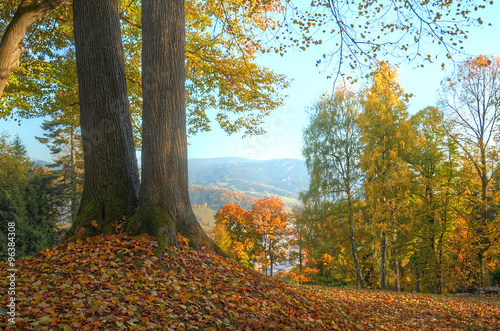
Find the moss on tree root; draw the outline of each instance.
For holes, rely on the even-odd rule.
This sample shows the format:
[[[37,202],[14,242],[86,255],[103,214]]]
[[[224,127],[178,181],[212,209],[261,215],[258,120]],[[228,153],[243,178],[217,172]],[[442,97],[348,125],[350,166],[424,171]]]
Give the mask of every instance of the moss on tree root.
[[[93,202],[86,202],[80,210],[77,217],[66,235],[65,240],[67,242],[73,241],[75,240],[97,235],[103,233],[102,225],[95,227],[92,226],[92,220],[99,220],[102,215],[102,207],[97,204],[98,203],[91,201]]]
[[[176,224],[170,216],[170,208],[165,204],[157,204],[141,209],[140,213],[134,216],[127,224],[125,230],[128,233],[134,235],[145,233],[155,237],[158,244],[154,252],[159,258],[163,255],[167,247],[172,246],[178,246],[176,235],[177,233],[176,228]]]
[[[106,235],[117,231],[116,224],[117,226],[132,215],[136,207],[136,201],[131,201],[131,197],[127,193],[125,187],[119,187],[113,186],[99,191],[99,194],[94,194],[100,199],[90,199],[84,194],[80,209],[77,216],[67,234],[65,238],[66,243],[72,241],[98,235]]]

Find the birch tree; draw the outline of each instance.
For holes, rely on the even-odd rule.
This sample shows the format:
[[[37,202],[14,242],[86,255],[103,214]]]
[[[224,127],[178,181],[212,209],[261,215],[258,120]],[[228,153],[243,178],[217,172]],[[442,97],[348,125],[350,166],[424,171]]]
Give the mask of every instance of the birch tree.
[[[306,160],[306,164],[311,178],[311,182],[308,194],[320,195],[324,199],[341,203],[345,208],[345,217],[349,232],[349,237],[351,249],[352,261],[360,287],[364,289],[364,283],[358,262],[354,230],[355,201],[361,198],[363,175],[360,168],[360,161],[362,146],[360,141],[361,131],[357,121],[360,110],[359,98],[356,93],[346,87],[342,87],[337,89],[331,98],[326,95],[311,108],[313,112],[309,124],[304,131],[304,146],[302,152]]]

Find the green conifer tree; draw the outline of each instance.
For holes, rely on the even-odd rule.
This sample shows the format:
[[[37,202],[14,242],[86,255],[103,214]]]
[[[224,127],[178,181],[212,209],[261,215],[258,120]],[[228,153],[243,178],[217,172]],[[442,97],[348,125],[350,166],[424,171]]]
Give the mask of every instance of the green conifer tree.
[[[48,169],[36,166],[27,157],[26,150],[18,136],[12,142],[5,133],[0,139],[0,229],[3,234],[7,234],[9,225],[14,224],[15,236],[12,240],[15,244],[15,256],[16,260],[24,256],[29,255],[53,245],[59,240],[59,233],[56,224],[59,220],[58,190],[55,185],[54,176]],[[8,240],[6,235],[2,235],[0,238],[1,260],[7,259]]]
[[[73,221],[77,214],[83,188],[83,153],[81,147],[81,138],[79,126],[78,106],[74,106],[70,109],[65,111],[57,111],[53,113],[50,120],[45,120],[41,126],[46,132],[43,137],[37,137],[38,140],[48,146],[52,154],[56,157],[51,167],[54,173],[57,177],[58,187],[61,191],[61,203],[64,207],[65,211],[64,227],[68,225]]]

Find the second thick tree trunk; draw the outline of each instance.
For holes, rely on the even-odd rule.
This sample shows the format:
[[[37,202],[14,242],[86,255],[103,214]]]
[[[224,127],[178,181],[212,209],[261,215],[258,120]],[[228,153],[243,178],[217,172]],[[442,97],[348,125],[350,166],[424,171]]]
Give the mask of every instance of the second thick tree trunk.
[[[185,97],[185,74],[184,63],[185,27],[184,0],[144,0],[142,4],[143,60],[143,135],[141,195],[136,216],[129,227],[129,231],[140,233],[145,232],[157,237],[161,250],[168,245],[178,245],[177,232],[187,237],[191,246],[198,249],[201,242],[209,242],[208,238],[197,221],[192,210],[188,192],[187,143]]]

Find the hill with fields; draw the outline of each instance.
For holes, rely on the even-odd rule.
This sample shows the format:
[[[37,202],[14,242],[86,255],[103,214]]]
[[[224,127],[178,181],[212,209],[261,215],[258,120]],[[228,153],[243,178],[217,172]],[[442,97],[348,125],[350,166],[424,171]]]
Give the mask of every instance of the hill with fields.
[[[239,158],[215,158],[213,159],[193,159],[189,160],[189,183],[196,186],[227,189],[228,190],[259,198],[273,194],[286,198],[297,199],[299,192],[307,189],[309,180],[307,171],[304,160],[292,159],[255,160]]]
[[[245,210],[249,210],[258,199],[244,194],[224,189],[203,187],[199,186],[191,186],[189,189],[190,198],[194,213],[203,228],[208,229],[214,224],[214,219],[213,217],[222,206],[228,204],[236,204],[240,206]]]
[[[305,162],[297,159],[290,159],[256,160],[228,157],[222,158],[191,159],[188,164],[189,169],[190,198],[196,216],[203,227],[208,228],[213,224],[213,216],[223,205],[232,203],[240,205],[244,210],[249,210],[257,199],[272,195],[276,195],[282,198],[289,209],[298,202],[299,192],[307,189],[309,180]]]

